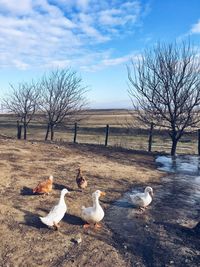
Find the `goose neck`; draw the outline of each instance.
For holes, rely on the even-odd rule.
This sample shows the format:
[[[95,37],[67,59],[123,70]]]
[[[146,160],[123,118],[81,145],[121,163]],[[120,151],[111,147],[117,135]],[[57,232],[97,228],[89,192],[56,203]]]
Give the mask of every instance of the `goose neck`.
[[[62,194],[62,192],[59,200],[59,204],[64,203],[65,203],[64,198],[65,194]]]
[[[97,197],[96,196],[93,200],[93,206],[96,207],[100,205],[99,202],[99,198]]]

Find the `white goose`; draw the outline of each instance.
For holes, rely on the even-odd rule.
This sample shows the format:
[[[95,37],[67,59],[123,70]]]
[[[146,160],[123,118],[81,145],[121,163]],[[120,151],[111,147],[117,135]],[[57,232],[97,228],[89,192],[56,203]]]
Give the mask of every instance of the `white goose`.
[[[40,217],[41,221],[48,226],[53,227],[57,230],[59,226],[58,223],[61,221],[65,214],[67,210],[67,207],[64,198],[65,194],[70,192],[66,189],[62,189],[60,197],[58,204],[51,209],[49,213],[46,217]]]
[[[92,195],[93,205],[92,207],[88,207],[82,206],[82,209],[81,218],[88,223],[84,224],[84,228],[86,228],[90,226],[90,224],[94,224],[95,226],[95,228],[100,228],[101,226],[97,224],[103,219],[104,215],[104,212],[102,208],[99,203],[99,197],[105,195],[105,193],[99,190],[96,190]]]
[[[130,196],[131,200],[133,204],[141,209],[144,209],[145,208],[152,202],[153,190],[150,186],[147,186],[145,189],[144,193],[139,193],[131,195]]]

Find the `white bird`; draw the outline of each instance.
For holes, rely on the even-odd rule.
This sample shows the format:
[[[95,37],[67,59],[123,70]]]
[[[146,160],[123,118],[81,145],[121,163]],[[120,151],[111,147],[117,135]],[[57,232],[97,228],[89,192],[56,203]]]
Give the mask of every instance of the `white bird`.
[[[132,202],[135,206],[141,208],[139,209],[143,209],[145,208],[152,202],[153,190],[150,186],[147,186],[145,189],[144,193],[139,193],[131,195],[130,196]]]
[[[103,219],[104,215],[104,212],[102,208],[99,203],[99,197],[105,195],[105,192],[103,192],[99,190],[96,190],[92,195],[93,205],[94,206],[85,208],[87,207],[82,206],[82,210],[81,217],[83,220],[87,222],[84,226],[84,228],[86,228],[90,226],[90,224],[94,224],[96,228],[100,228],[101,226],[97,224]]]
[[[61,221],[65,214],[67,210],[67,207],[64,198],[65,194],[70,192],[66,189],[62,189],[60,197],[58,204],[51,209],[49,213],[46,217],[40,217],[41,221],[48,226],[53,227],[57,230],[59,226],[58,223]]]

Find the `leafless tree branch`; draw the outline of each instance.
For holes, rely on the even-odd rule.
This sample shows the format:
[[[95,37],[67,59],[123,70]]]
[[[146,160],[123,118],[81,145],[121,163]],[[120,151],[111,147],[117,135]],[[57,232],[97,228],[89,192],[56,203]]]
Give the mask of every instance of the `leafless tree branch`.
[[[129,86],[128,92],[134,109],[137,113],[139,120],[147,124],[152,123],[157,126],[163,127],[168,129],[172,142],[171,154],[175,155],[177,143],[187,129],[191,127],[195,127],[200,121],[199,111],[200,99],[200,59],[195,50],[191,47],[190,42],[184,42],[180,45],[176,44],[158,44],[154,49],[145,51],[142,57],[136,63],[132,61],[130,66],[127,67]]]
[[[28,125],[33,118],[35,114],[35,113],[39,108],[40,100],[39,102],[40,96],[40,91],[37,83],[35,83],[32,81],[33,82],[29,84],[27,83],[21,83],[16,86],[10,84],[11,89],[11,93],[4,99],[3,98],[3,102],[5,106],[8,111],[15,114],[17,118],[17,120],[21,122],[23,124],[24,132],[24,139],[28,138],[27,137],[27,129]]]
[[[47,128],[45,140],[49,139],[48,138],[49,132],[51,132],[51,141],[54,137],[54,128],[59,124],[63,123],[64,119],[68,118],[69,120],[73,118],[87,105],[85,94],[88,88],[82,85],[82,78],[76,74],[78,73],[69,69],[65,69],[63,70],[56,70],[51,72],[48,76],[46,74],[43,78],[41,82],[42,100],[42,105],[41,107],[46,116]]]

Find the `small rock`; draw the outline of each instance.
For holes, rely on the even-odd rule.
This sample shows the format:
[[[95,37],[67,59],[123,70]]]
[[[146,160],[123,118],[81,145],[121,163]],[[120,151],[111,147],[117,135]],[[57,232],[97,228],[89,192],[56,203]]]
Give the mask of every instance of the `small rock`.
[[[80,237],[76,239],[76,241],[79,245],[82,241],[82,238]]]
[[[79,244],[82,242],[82,238],[81,235],[79,235],[72,239],[72,240],[74,243]]]

